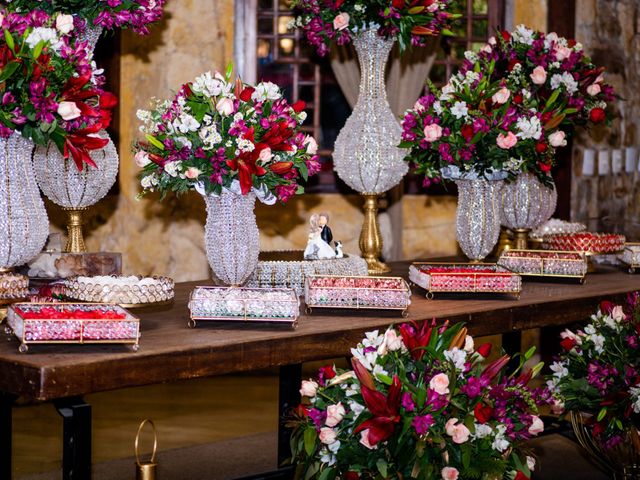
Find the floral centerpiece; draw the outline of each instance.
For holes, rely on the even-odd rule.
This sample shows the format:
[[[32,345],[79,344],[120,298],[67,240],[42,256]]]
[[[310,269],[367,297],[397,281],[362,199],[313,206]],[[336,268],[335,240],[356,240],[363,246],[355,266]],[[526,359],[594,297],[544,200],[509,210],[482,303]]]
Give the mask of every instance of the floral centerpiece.
[[[510,358],[505,356],[487,364],[486,359],[490,352],[490,344],[475,348],[473,340],[461,324],[451,327],[425,323],[421,326],[406,323],[381,334],[377,331],[367,333],[365,339],[353,350],[353,371],[341,371],[332,366],[322,368],[317,380],[302,381],[303,402],[295,411],[288,425],[294,428],[292,439],[293,458],[301,478],[407,478],[455,480],[459,478],[480,478],[485,473],[494,478],[527,479],[535,465],[535,459],[521,451],[520,441],[531,438],[543,431],[543,423],[537,415],[537,407],[549,402],[547,390],[528,387],[530,379],[539,372],[541,365],[523,373],[522,366],[533,352],[523,356],[519,370],[509,376],[503,372]]]
[[[0,89],[3,93],[0,108],[0,137],[9,138],[15,130],[38,145],[45,146],[52,141],[67,158],[71,157],[80,171],[85,164],[96,166],[88,152],[104,148],[108,141],[96,134],[109,125],[112,117],[111,112],[117,102],[115,96],[102,88],[104,79],[96,68],[82,43],[76,44],[71,37],[67,16],[60,14],[52,17],[40,10],[34,10],[25,15],[6,12],[0,13],[4,34],[0,39]]]
[[[76,25],[83,31],[86,25],[100,27],[110,30],[116,28],[130,28],[138,34],[149,34],[148,26],[160,20],[162,16],[165,0],[12,0],[7,2],[7,8],[12,11],[25,13],[37,9],[42,10],[51,15],[58,13],[72,15],[81,22]]]
[[[323,56],[328,53],[330,45],[334,42],[340,46],[353,41],[354,34],[372,28],[377,30],[381,36],[397,38],[402,51],[410,45],[424,45],[425,37],[441,34],[452,35],[449,29],[450,21],[461,16],[448,11],[450,0],[367,0],[294,0],[291,5],[296,15],[291,27],[302,28],[309,43]]]
[[[304,101],[289,104],[275,84],[267,82],[252,86],[231,79],[232,72],[229,68],[225,75],[207,73],[184,85],[171,101],[155,101],[152,111],[139,111],[138,116],[143,122],[141,129],[147,140],[136,145],[135,161],[141,169],[142,194],[158,190],[163,196],[168,192],[180,194],[193,189],[204,195],[208,205],[207,239],[210,263],[217,275],[225,277],[226,283],[241,284],[257,266],[258,234],[253,208],[256,196],[265,203],[285,202],[304,191],[302,183],[319,171],[316,140],[302,132],[301,127],[306,118]],[[243,255],[224,250],[240,244],[246,249]],[[241,213],[230,210],[244,202],[247,211]],[[243,242],[237,236],[236,227],[242,228]],[[232,237],[220,239],[217,235],[227,232]],[[242,221],[250,223],[232,225]]]
[[[583,330],[573,331],[567,329],[561,335],[562,352],[558,360],[551,365],[552,374],[547,383],[561,407],[574,414],[577,420],[595,441],[592,445],[597,445],[600,450],[596,456],[603,458],[611,457],[614,470],[621,469],[629,458],[621,458],[620,453],[628,448],[634,453],[630,463],[638,463],[640,454],[640,295],[636,293],[629,296],[629,303],[625,306],[603,302]]]

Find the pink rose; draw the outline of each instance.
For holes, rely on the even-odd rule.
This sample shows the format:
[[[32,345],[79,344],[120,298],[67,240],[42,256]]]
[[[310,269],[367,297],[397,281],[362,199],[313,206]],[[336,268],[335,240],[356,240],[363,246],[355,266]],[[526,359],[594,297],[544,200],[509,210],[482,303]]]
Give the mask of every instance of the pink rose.
[[[445,425],[445,430],[447,434],[447,435],[452,436],[455,428],[455,425],[458,421],[458,419],[454,417],[447,421]]]
[[[543,85],[546,81],[547,77],[547,73],[545,69],[541,66],[537,66],[530,75],[530,77],[534,84],[541,85]]]
[[[64,101],[59,103],[57,113],[66,121],[72,120],[80,117],[82,112],[78,107],[75,102]]]
[[[509,132],[506,134],[499,134],[496,141],[498,146],[503,149],[509,149],[516,145],[518,140],[515,134]]]
[[[404,345],[402,338],[398,336],[396,331],[393,329],[388,329],[385,333],[384,338],[385,336],[385,341],[387,348],[391,351],[396,351],[401,350]]]
[[[216,105],[216,110],[223,116],[227,116],[231,115],[234,111],[234,102],[229,98],[224,97],[219,100]]]
[[[565,46],[561,46],[557,45],[555,50],[556,58],[557,60],[561,62],[566,59],[570,57],[572,50],[569,48]]]
[[[306,152],[310,155],[316,155],[318,150],[318,145],[314,137],[307,135],[304,140],[302,144],[306,145]]]
[[[452,418],[446,423],[445,428],[447,434],[452,437],[454,443],[460,444],[464,443],[468,441],[470,436],[470,432],[468,428],[463,424],[456,424],[458,420],[457,418]]]
[[[503,104],[507,102],[510,97],[511,93],[510,92],[507,88],[502,88],[492,96],[492,100],[496,103],[499,104]]]
[[[441,472],[442,478],[444,480],[457,480],[459,476],[459,472],[456,468],[452,467],[444,467]]]
[[[309,380],[302,381],[300,392],[301,396],[311,398],[315,397],[317,393],[318,385],[315,381]]]
[[[339,31],[343,30],[347,28],[349,24],[350,18],[349,14],[345,12],[341,12],[335,17],[333,21],[333,25],[334,29]]]
[[[189,167],[185,173],[185,177],[189,179],[196,179],[202,172],[198,168],[194,167]]]
[[[534,415],[532,416],[533,420],[532,423],[528,429],[528,432],[532,435],[538,435],[538,434],[543,432],[544,430],[544,423],[538,416]]]
[[[465,338],[465,344],[463,350],[470,354],[473,353],[474,349],[474,342],[473,337],[469,336],[468,334]]]
[[[618,305],[612,309],[611,316],[614,320],[619,322],[626,319],[626,316],[623,310],[622,306]]]
[[[490,45],[494,45],[494,47],[497,43],[495,36],[491,36],[488,40],[488,44]]]
[[[593,83],[587,87],[587,92],[590,96],[594,96],[598,95],[601,91],[601,87],[599,83]]]
[[[437,393],[441,395],[445,395],[449,393],[449,386],[450,382],[448,377],[445,373],[441,373],[436,375],[430,380],[429,387]]]
[[[369,436],[368,438],[369,430],[370,429],[366,429],[362,431],[361,432],[361,436],[360,443],[367,448],[371,450],[376,449],[377,449],[377,445],[372,445],[369,441]]]
[[[547,137],[551,146],[556,147],[560,147],[565,146],[567,145],[566,136],[565,132],[558,130]]]
[[[327,445],[330,445],[336,442],[337,438],[337,433],[331,428],[324,427],[320,429],[319,438],[319,440],[323,443]]]
[[[270,147],[267,147],[262,150],[261,151],[259,155],[259,160],[266,163],[266,162],[270,161],[273,157],[272,151]]]
[[[424,133],[426,142],[432,142],[436,141],[441,138],[442,134],[442,128],[437,124],[431,124],[424,127]]]
[[[134,159],[136,164],[139,168],[143,168],[147,165],[151,163],[151,161],[148,154],[144,151],[138,151],[135,155]]]
[[[336,404],[328,406],[327,409],[327,417],[325,423],[328,427],[334,427],[340,423],[343,419],[346,412],[344,408],[341,403]]]
[[[63,14],[59,14],[56,18],[56,28],[61,34],[66,35],[70,33],[74,28],[74,20],[72,15]]]

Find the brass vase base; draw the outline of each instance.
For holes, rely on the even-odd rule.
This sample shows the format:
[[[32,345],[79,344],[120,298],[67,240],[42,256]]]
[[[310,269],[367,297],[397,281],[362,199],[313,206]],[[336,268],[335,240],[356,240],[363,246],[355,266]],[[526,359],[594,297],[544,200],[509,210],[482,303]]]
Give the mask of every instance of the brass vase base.
[[[380,232],[378,220],[377,216],[378,212],[378,194],[363,194],[364,200],[364,221],[359,241],[359,245],[362,256],[367,263],[368,267],[368,274],[373,275],[391,272],[391,270],[387,265],[380,260],[382,250],[383,242]]]
[[[519,250],[527,250],[529,245],[529,234],[531,231],[531,229],[513,229],[514,236],[513,245],[514,245],[514,249]]]
[[[88,252],[84,241],[82,228],[84,224],[83,213],[87,208],[63,208],[67,213],[68,219],[67,228],[68,236],[65,248],[65,252],[70,253],[83,253]]]

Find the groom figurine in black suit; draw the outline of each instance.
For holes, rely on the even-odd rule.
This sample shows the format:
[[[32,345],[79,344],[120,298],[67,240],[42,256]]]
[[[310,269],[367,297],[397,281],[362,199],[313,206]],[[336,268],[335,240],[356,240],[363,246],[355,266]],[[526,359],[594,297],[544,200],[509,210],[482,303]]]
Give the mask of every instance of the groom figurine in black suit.
[[[333,238],[332,231],[328,225],[329,217],[327,214],[323,213],[319,215],[318,224],[322,228],[320,236],[322,240],[326,242],[329,245],[331,245]]]

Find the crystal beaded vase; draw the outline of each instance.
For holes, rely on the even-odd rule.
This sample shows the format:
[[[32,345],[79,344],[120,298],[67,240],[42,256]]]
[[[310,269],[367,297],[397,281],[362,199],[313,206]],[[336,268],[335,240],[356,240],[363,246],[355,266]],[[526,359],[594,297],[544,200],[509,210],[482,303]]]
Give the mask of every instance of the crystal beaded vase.
[[[91,25],[87,24],[85,31],[78,36],[78,42],[88,42],[87,49],[92,55],[96,47],[97,43],[101,36],[104,30],[103,27]]]
[[[39,254],[46,242],[49,231],[49,226],[47,214],[37,186],[33,170],[32,155],[34,148],[33,142],[24,138],[19,133],[15,132],[8,138],[0,138],[0,193],[0,229],[2,236],[0,243],[0,269],[7,269],[24,264]]]
[[[503,180],[467,179],[456,179],[455,182],[458,187],[459,193],[456,222],[456,232],[458,242],[462,250],[469,259],[476,262],[483,260],[493,249],[497,243],[500,232],[500,203]]]
[[[336,172],[341,179],[352,188],[365,196],[365,220],[360,239],[360,247],[363,255],[369,266],[369,273],[382,273],[388,271],[388,267],[378,260],[382,249],[382,243],[377,218],[377,195],[387,191],[399,183],[409,169],[404,159],[406,151],[398,148],[401,138],[401,128],[388,103],[385,82],[385,68],[395,40],[380,37],[376,29],[364,31],[355,35],[354,44],[360,64],[361,80],[358,99],[352,113],[336,140],[333,155]]]
[[[256,197],[253,191],[246,195],[242,195],[223,190],[220,196],[208,195],[204,196],[207,210],[207,219],[205,229],[205,243],[208,260],[216,278],[224,284],[232,286],[239,286],[245,283],[252,274],[258,265],[259,247],[259,232],[254,211]]]
[[[115,182],[118,170],[119,160],[116,148],[110,138],[108,143],[103,149],[91,151],[90,155],[97,167],[85,165],[80,172],[72,159],[65,159],[55,144],[51,143],[46,147],[37,147],[34,153],[34,163],[37,182],[44,194],[54,203],[64,208],[69,214],[67,251],[76,253],[86,251],[82,234],[82,219],[81,212],[88,207],[93,205],[103,198]],[[98,134],[103,138],[109,138],[106,131],[102,131]]]
[[[557,192],[555,188],[546,186],[534,175],[530,173],[522,173],[512,182],[505,183],[502,193],[502,224],[515,232],[515,248],[520,249],[527,249],[529,231],[538,227],[551,218],[555,210],[557,202]]]

